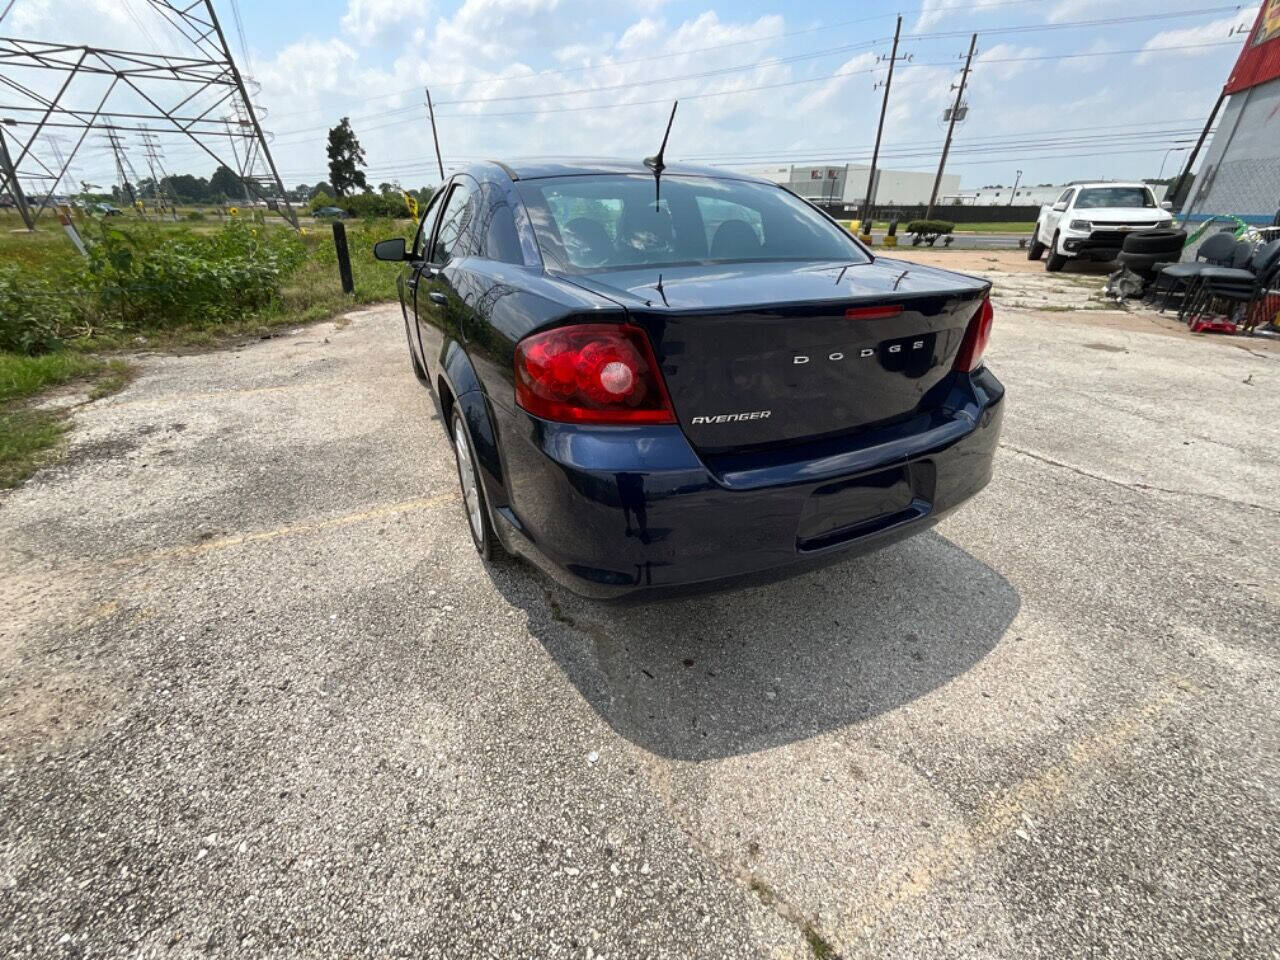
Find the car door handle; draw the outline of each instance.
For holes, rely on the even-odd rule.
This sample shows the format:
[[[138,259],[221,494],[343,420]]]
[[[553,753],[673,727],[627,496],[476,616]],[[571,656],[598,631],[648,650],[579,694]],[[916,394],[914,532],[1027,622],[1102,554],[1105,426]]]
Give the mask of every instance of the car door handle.
[[[437,291],[431,291],[428,296],[430,300],[434,303],[441,305],[447,304],[447,297],[444,293]]]

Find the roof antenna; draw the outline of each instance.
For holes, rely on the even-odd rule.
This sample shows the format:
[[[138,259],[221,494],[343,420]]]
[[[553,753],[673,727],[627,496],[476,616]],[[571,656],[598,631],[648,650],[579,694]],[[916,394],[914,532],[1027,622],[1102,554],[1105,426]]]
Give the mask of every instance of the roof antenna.
[[[645,166],[653,170],[655,177],[655,211],[659,210],[660,188],[660,178],[665,167],[664,156],[665,150],[678,104],[678,99],[673,104],[667,127],[658,153],[654,156],[645,158],[643,162]]]

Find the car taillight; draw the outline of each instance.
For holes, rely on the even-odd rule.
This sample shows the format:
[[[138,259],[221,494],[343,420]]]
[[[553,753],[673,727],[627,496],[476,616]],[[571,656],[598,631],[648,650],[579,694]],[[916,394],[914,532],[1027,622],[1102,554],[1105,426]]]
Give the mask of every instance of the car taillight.
[[[562,327],[529,336],[517,344],[515,351],[515,391],[517,404],[535,416],[554,421],[597,424],[661,424],[677,422],[647,337],[641,328],[622,324],[584,324]]]
[[[993,321],[993,309],[989,297],[985,296],[970,320],[953,366],[954,371],[971,372],[979,367],[989,340]]]

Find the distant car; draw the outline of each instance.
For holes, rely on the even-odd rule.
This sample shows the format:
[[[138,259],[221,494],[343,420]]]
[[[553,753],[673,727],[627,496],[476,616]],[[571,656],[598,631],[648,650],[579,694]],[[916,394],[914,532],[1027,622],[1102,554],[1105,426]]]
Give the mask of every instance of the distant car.
[[[123,210],[109,203],[97,203],[92,208],[93,212],[97,213],[104,217],[123,216]]]
[[[1039,260],[1047,254],[1045,262],[1047,271],[1060,271],[1070,258],[1104,261],[1114,261],[1122,249],[1125,237],[1132,231],[1170,228],[1173,221],[1169,203],[1158,203],[1149,186],[1143,183],[1123,183],[1102,182],[1072,185],[1065,190],[1055,203],[1042,206],[1028,249],[1028,259]]]
[[[594,598],[740,584],[745,578],[775,578],[883,546],[927,529],[989,482],[1001,424],[1004,389],[982,360],[993,318],[989,282],[933,267],[875,256],[834,221],[777,184],[719,170],[670,164],[660,178],[638,161],[474,163],[451,178],[426,207],[411,247],[403,237],[378,243],[375,257],[404,264],[399,283],[412,371],[433,392],[455,454],[465,515],[480,556],[523,555],[573,591]]]
[[[10,209],[16,207],[16,201],[10,194],[0,195],[0,209]]]
[[[332,206],[318,208],[313,212],[313,216],[318,219],[345,219],[351,216],[347,211],[341,208]]]

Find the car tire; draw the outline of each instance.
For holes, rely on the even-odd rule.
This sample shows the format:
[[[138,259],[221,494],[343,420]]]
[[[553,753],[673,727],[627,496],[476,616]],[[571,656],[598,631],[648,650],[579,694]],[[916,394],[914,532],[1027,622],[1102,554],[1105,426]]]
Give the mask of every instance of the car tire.
[[[1169,262],[1171,255],[1163,253],[1136,253],[1128,251],[1122,251],[1117,258],[1117,262],[1135,272],[1140,273],[1152,273],[1158,264]]]
[[[465,516],[476,550],[484,561],[489,562],[503,558],[505,553],[493,527],[468,430],[460,408],[455,405],[452,413],[450,435],[453,442]]]
[[[1028,259],[1032,261],[1037,261],[1041,259],[1046,250],[1046,245],[1039,241],[1039,225],[1037,224],[1033,231],[1031,239],[1028,248]]]
[[[1131,234],[1124,239],[1123,252],[1138,254],[1158,254],[1163,255],[1171,253],[1180,255],[1186,236],[1185,231],[1160,229]]]
[[[1068,261],[1067,257],[1057,252],[1059,240],[1059,235],[1055,234],[1051,244],[1048,248],[1048,255],[1045,261],[1046,272],[1056,272],[1061,271]]]

